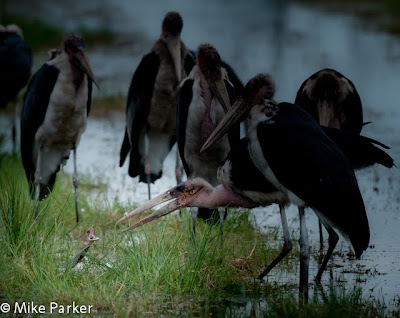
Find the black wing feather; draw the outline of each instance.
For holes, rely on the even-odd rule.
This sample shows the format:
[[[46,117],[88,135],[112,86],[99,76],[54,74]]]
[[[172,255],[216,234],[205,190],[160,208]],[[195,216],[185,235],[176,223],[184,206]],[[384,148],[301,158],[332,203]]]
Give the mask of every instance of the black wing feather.
[[[119,166],[122,167],[128,154],[130,151],[131,147],[128,134],[127,131],[126,127],[125,130],[123,142],[121,146],[120,155],[120,161]]]
[[[88,91],[87,108],[87,116],[88,116],[90,112],[92,99],[92,95],[93,81],[89,78],[87,78],[88,82]]]
[[[186,79],[181,88],[180,91],[177,110],[177,135],[178,147],[181,160],[186,174],[189,176],[191,173],[190,169],[185,159],[184,154],[185,141],[188,112],[189,107],[192,100],[193,94],[193,87],[194,79]]]
[[[187,76],[189,75],[192,69],[195,65],[195,61],[194,56],[191,51],[188,51],[188,53],[185,58],[184,61],[184,68]]]
[[[268,181],[260,171],[254,164],[250,156],[248,149],[248,138],[243,138],[231,148],[226,161],[230,161],[231,165],[231,172],[230,179],[236,188],[240,189],[244,191],[255,191],[265,193],[270,193],[278,191],[274,185]]]
[[[130,150],[130,155],[129,174],[132,178],[139,174],[141,156],[138,147],[138,140],[140,135],[144,129],[151,105],[151,100],[153,92],[155,80],[158,72],[160,61],[159,57],[155,52],[151,52],[143,57],[132,78],[128,94],[127,109],[126,108],[127,120],[127,124],[129,121],[127,116],[131,116],[132,127],[125,127],[130,137],[130,141],[131,145]],[[124,137],[124,141],[121,147],[120,165],[122,166],[125,160],[127,154],[126,149],[122,149],[127,145]]]
[[[379,142],[370,138],[359,135],[355,133],[347,132],[333,128],[322,127],[323,131],[337,144],[350,162],[354,169],[359,169],[376,164],[380,164],[388,168],[394,167],[394,160],[387,153],[374,145],[374,143],[386,149],[390,149],[390,148]]]
[[[25,94],[23,106],[21,114],[21,152],[22,160],[26,175],[31,188],[31,194],[34,181],[34,176],[36,168],[32,156],[35,135],[41,124],[43,123],[49,102],[50,96],[56,83],[58,77],[59,71],[56,67],[44,64],[37,72],[32,79]],[[55,180],[55,173],[50,179],[50,183],[48,186],[50,190]]]
[[[221,61],[221,66],[226,69],[228,76],[230,81],[233,85],[236,98],[235,99],[242,95],[244,88],[244,86],[242,82],[236,73],[230,65],[226,62],[222,60]]]

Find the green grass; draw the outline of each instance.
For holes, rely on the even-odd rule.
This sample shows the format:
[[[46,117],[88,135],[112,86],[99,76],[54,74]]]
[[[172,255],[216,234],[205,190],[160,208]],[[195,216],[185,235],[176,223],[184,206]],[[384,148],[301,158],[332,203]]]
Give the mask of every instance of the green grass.
[[[111,31],[104,29],[99,29],[93,30],[82,27],[72,30],[68,33],[56,26],[48,24],[40,20],[24,16],[15,15],[11,15],[5,12],[4,11],[0,17],[0,24],[6,25],[11,24],[16,24],[21,28],[25,40],[30,46],[33,52],[37,52],[37,51],[60,47],[64,37],[68,34],[72,33],[80,35],[84,40],[87,47],[93,46],[97,44],[111,44],[113,41],[115,36]]]
[[[230,212],[236,216],[226,219],[224,248],[220,247],[219,227],[210,227],[199,221],[198,232],[195,243],[192,239],[189,213],[184,211],[180,217],[178,213],[123,234],[114,224],[124,213],[132,208],[116,202],[109,203],[102,196],[108,188],[90,175],[81,176],[80,206],[82,210],[80,225],[75,224],[73,193],[70,176],[60,173],[53,192],[44,202],[39,203],[39,217],[37,221],[33,220],[34,203],[30,199],[20,158],[16,155],[0,154],[0,244],[2,255],[0,266],[0,276],[9,278],[0,280],[0,302],[31,301],[48,306],[51,301],[67,305],[74,301],[79,304],[93,305],[99,315],[108,314],[142,316],[157,316],[161,314],[168,316],[201,316],[220,315],[241,316],[241,305],[262,300],[268,304],[259,310],[264,316],[279,317],[368,317],[385,316],[385,312],[376,301],[364,301],[358,289],[328,291],[324,297],[320,296],[311,299],[309,305],[299,306],[296,299],[297,287],[278,283],[260,283],[256,278],[257,274],[278,252],[279,244],[274,243],[277,234],[276,229],[264,235],[253,229],[247,212]],[[90,226],[95,226],[95,233],[101,239],[94,243],[79,266],[71,267],[71,261],[82,248],[82,237]],[[274,270],[294,273],[299,251],[295,250],[291,258]],[[86,198],[94,189],[100,194],[96,202],[89,202]]]

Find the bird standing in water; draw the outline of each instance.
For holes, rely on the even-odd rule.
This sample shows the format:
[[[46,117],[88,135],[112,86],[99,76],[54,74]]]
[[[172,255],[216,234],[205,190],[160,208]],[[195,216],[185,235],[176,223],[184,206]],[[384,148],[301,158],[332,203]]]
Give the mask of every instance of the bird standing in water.
[[[200,152],[202,146],[236,99],[234,87],[229,79],[227,70],[221,64],[221,59],[217,50],[209,44],[203,44],[198,47],[196,64],[187,78],[182,82],[178,106],[177,128],[178,136],[178,146],[182,163],[188,178],[201,177],[213,185],[218,184],[217,175],[217,169],[223,163],[230,149],[230,142],[238,142],[240,136],[239,125],[229,140],[227,136],[220,140],[206,151]],[[193,231],[195,235],[197,215],[206,219],[212,218],[213,210],[192,208]],[[220,209],[221,238],[222,238],[225,209]]]
[[[168,12],[162,23],[162,30],[160,38],[156,41],[149,53],[144,56],[133,75],[129,90],[126,111],[126,129],[120,153],[120,167],[124,164],[126,157],[130,152],[130,159],[128,172],[131,177],[139,176],[139,181],[147,183],[150,198],[150,184],[162,176],[163,161],[176,141],[176,116],[180,82],[189,74],[195,63],[193,58],[180,37],[183,25],[182,17],[176,12]],[[179,181],[181,173],[177,157],[177,178]]]
[[[221,184],[213,186],[203,179],[195,178],[169,190],[131,212],[119,220],[118,224],[151,208],[164,202],[170,202],[163,207],[125,229],[133,229],[166,215],[177,209],[188,206],[211,208],[221,206],[240,206],[249,208],[277,203],[283,206],[291,202],[299,205],[301,241],[300,295],[305,302],[308,296],[308,274],[309,250],[304,215],[304,205],[311,206],[325,225],[334,231],[332,227],[339,229],[351,242],[358,258],[367,247],[369,240],[369,228],[364,206],[352,168],[366,166],[378,163],[388,167],[393,167],[393,159],[376,145],[388,148],[377,141],[355,134],[342,132],[336,129],[320,127],[310,116],[296,105],[285,103],[277,104],[265,97],[273,96],[273,87],[270,76],[262,74],[255,77],[246,85],[244,94],[232,107],[203,147],[207,147],[229,130],[231,125],[247,115],[247,137],[241,140],[230,152],[224,164],[218,171],[218,178]],[[259,275],[260,279],[285,256],[284,251]],[[290,240],[285,214],[281,213],[285,242]],[[327,253],[318,273],[322,273],[331,254]],[[349,205],[344,211],[339,208],[345,200]]]
[[[335,70],[331,69],[322,69],[312,75],[303,82],[296,95],[295,104],[301,107],[309,113],[321,126],[338,129],[345,132],[351,132],[356,134],[360,134],[363,124],[363,112],[361,100],[357,91],[353,83],[342,74]],[[331,252],[338,242],[338,236],[333,232],[328,229],[329,239],[329,247],[328,251]],[[320,245],[321,256],[323,253],[323,235],[321,223],[319,221]]]
[[[78,179],[77,174],[76,151],[81,136],[86,128],[87,120],[91,105],[92,81],[98,86],[98,83],[91,69],[84,47],[83,39],[75,35],[71,35],[65,40],[63,50],[53,52],[52,58],[41,67],[32,78],[24,98],[24,102],[21,115],[21,154],[23,164],[28,181],[32,198],[36,199],[35,210],[35,219],[38,214],[38,201],[44,199],[51,191],[55,182],[56,175],[62,165],[69,157],[71,150],[73,150],[74,171],[73,176],[73,182],[75,193],[75,199],[76,221],[79,222],[78,201]]]

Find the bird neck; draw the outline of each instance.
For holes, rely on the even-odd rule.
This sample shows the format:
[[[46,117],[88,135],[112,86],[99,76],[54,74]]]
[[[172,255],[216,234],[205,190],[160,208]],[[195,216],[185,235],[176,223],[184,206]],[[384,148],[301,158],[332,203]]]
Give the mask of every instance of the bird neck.
[[[200,71],[200,80],[201,96],[202,96],[205,107],[205,109],[201,124],[201,141],[203,145],[206,140],[207,140],[216,127],[212,120],[211,115],[211,105],[213,97],[213,95],[207,81],[204,76]]]
[[[73,76],[73,82],[75,86],[75,89],[78,90],[82,83],[84,78],[85,73],[73,63],[71,63],[70,62]]]
[[[208,197],[206,202],[211,206],[207,206],[208,208],[225,207],[236,207],[253,208],[259,206],[259,204],[237,193],[227,190],[224,186],[220,184],[220,185],[216,186],[212,191],[207,193]]]

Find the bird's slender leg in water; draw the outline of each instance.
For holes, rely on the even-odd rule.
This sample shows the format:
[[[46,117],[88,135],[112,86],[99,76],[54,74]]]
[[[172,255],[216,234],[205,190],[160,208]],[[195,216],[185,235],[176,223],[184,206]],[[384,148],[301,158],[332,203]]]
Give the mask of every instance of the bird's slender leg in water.
[[[12,130],[12,135],[13,149],[13,153],[15,153],[17,148],[17,135],[18,117],[18,95],[17,95],[14,100],[14,114]]]
[[[225,216],[227,212],[227,209],[225,208],[219,208],[218,211],[219,211],[220,225],[220,231],[221,243],[221,247],[223,246],[224,242],[224,236],[223,225]]]
[[[190,210],[191,210],[192,218],[192,230],[193,238],[195,238],[196,234],[197,217],[198,213],[198,208],[196,207],[191,207]]]
[[[308,238],[307,229],[305,221],[305,207],[299,207],[300,227],[300,237],[299,241],[300,247],[300,273],[299,296],[299,304],[308,304],[308,284],[309,268],[310,248]]]
[[[329,260],[330,259],[339,239],[339,237],[337,234],[333,229],[333,228],[328,225],[324,224],[324,225],[328,232],[329,237],[328,238],[329,246],[326,254],[318,271],[317,275],[315,279],[318,282],[320,282],[323,273]]]
[[[285,209],[284,205],[279,204],[279,205],[282,227],[284,239],[284,243],[281,252],[268,266],[263,272],[259,274],[258,278],[261,279],[267,275],[287,254],[291,251],[293,246],[291,240],[287,221]]]
[[[181,162],[179,152],[178,146],[176,146],[176,159],[175,172],[177,184],[180,184],[182,181],[182,176],[183,174]]]
[[[176,143],[176,158],[175,173],[177,184],[180,184],[182,181],[182,177],[183,173],[181,161],[179,151],[178,145]],[[182,211],[183,210],[179,209],[179,215],[182,216]]]
[[[37,160],[36,164],[35,179],[35,205],[34,214],[35,220],[37,219],[38,215],[38,207],[40,192],[40,185],[42,180],[41,171],[41,155],[42,147],[39,147],[38,152]]]
[[[150,186],[151,180],[151,168],[149,160],[149,139],[146,133],[145,132],[144,138],[145,156],[144,169],[146,176],[147,185],[148,189],[148,200],[151,200],[151,190]]]
[[[74,165],[73,182],[74,190],[75,202],[76,218],[76,222],[79,223],[79,218],[78,199],[78,188],[79,184],[77,174],[77,165],[76,160],[77,162],[76,155],[76,145],[74,145],[73,148],[73,161]]]
[[[147,158],[146,157],[145,164],[145,171],[147,184],[148,190],[148,200],[151,200],[151,188],[150,184],[151,182],[150,169],[150,165]]]
[[[320,247],[320,260],[322,260],[324,246],[323,237],[323,233],[322,224],[320,220],[318,222],[319,227],[319,231]]]

